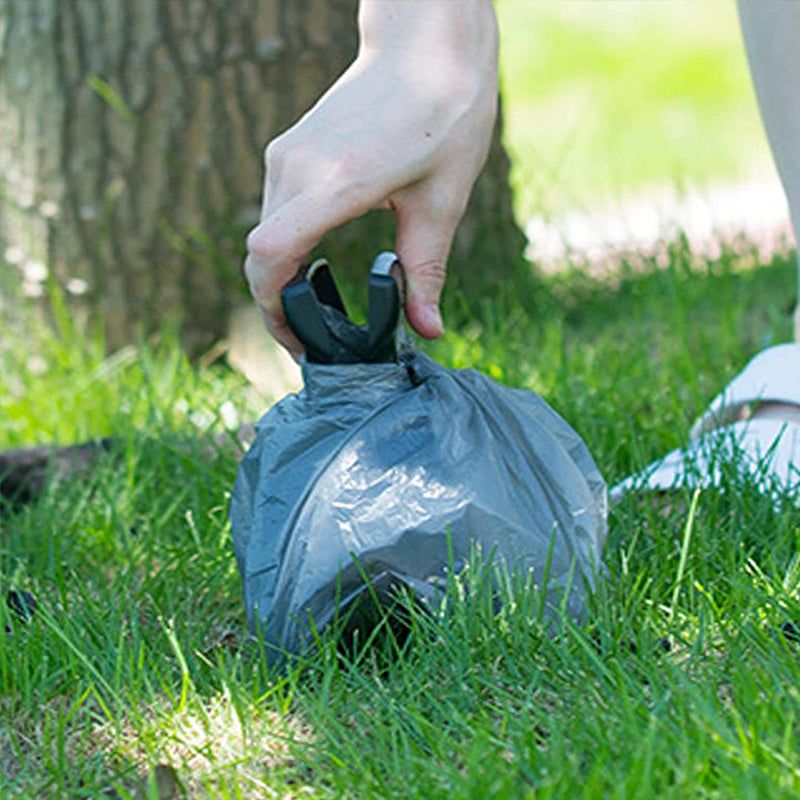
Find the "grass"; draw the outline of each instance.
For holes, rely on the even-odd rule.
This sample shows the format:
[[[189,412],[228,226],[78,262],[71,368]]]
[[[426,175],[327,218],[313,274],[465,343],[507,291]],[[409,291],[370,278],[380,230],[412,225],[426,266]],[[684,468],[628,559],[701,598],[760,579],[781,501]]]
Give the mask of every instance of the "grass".
[[[58,336],[33,323],[0,344],[0,447],[114,434],[122,444],[89,477],[53,485],[36,505],[0,518],[0,579],[4,590],[31,591],[39,606],[27,621],[0,602],[0,761],[0,793],[7,798],[173,797],[212,798],[668,798],[795,798],[800,788],[800,669],[794,621],[800,621],[800,511],[789,502],[779,508],[743,483],[724,493],[679,494],[664,501],[632,496],[613,509],[605,557],[608,572],[581,627],[560,619],[549,633],[537,621],[536,595],[522,586],[508,590],[497,612],[476,569],[451,587],[446,621],[415,617],[410,641],[400,650],[389,639],[357,658],[345,658],[329,642],[300,669],[272,674],[247,634],[226,514],[236,463],[230,448],[210,445],[210,436],[266,410],[223,365],[192,366],[166,336],[108,359],[64,315]],[[469,320],[451,297],[449,336],[428,348],[445,365],[477,367],[506,383],[537,390],[579,430],[611,484],[685,439],[691,422],[715,392],[761,347],[789,339],[794,265],[785,255],[759,266],[747,247],[726,248],[716,260],[696,258],[679,239],[654,259],[638,258],[602,281],[577,267],[544,280],[534,316],[513,297],[486,299]]]
[[[628,0],[573,0],[557,3],[498,0],[497,8],[501,31],[501,67],[507,144],[515,162],[512,173],[521,220],[535,212],[548,214],[614,203],[657,187],[679,189],[752,178],[770,169],[769,154],[750,81],[734,3],[692,0],[665,3]]]

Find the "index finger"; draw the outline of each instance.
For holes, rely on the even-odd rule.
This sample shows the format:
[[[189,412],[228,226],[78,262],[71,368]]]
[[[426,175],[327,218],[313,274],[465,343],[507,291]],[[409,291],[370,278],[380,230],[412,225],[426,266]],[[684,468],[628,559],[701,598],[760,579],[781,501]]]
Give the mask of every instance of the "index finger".
[[[337,189],[332,190],[320,185],[313,190],[296,195],[281,205],[280,209],[267,213],[262,221],[249,235],[247,241],[248,254],[245,261],[244,270],[253,296],[262,308],[267,328],[274,337],[295,356],[303,351],[302,345],[293,334],[286,321],[281,302],[281,293],[307,259],[310,252],[327,232],[364,213],[377,204],[379,198],[372,191],[356,197]]]
[[[294,360],[299,363],[304,353],[304,347],[294,334],[286,319],[283,309],[282,303],[279,299],[277,303],[272,303],[268,306],[258,303],[267,331],[280,345],[286,349]]]

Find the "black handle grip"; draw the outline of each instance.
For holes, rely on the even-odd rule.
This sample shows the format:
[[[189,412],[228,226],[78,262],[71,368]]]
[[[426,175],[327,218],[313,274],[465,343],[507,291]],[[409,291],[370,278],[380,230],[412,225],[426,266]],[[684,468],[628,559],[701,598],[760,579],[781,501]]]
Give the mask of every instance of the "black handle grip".
[[[369,307],[367,328],[357,326],[350,321],[327,261],[319,259],[305,270],[301,270],[292,282],[283,289],[282,302],[287,322],[306,350],[306,357],[309,362],[327,364],[392,362],[396,360],[396,333],[402,306],[402,270],[395,254],[386,252],[379,255],[373,263],[369,281]]]
[[[320,304],[309,282],[304,281],[284,288],[282,295],[283,307],[287,322],[297,338],[305,347],[307,360],[316,363],[331,363],[334,342],[320,311]]]
[[[369,309],[368,313],[369,347],[370,360],[374,362],[390,362],[396,360],[395,336],[400,314],[400,291],[394,277],[371,274],[369,281]]]

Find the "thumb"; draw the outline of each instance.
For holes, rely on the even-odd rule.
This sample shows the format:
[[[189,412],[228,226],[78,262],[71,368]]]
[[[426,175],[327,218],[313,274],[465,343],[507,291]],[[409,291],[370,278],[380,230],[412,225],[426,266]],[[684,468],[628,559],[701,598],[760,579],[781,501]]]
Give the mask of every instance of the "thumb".
[[[446,276],[446,263],[454,232],[454,226],[432,225],[431,218],[412,212],[402,212],[397,210],[396,250],[404,269],[406,284],[405,312],[411,327],[424,338],[435,339],[443,335],[444,328],[439,307],[440,299]]]

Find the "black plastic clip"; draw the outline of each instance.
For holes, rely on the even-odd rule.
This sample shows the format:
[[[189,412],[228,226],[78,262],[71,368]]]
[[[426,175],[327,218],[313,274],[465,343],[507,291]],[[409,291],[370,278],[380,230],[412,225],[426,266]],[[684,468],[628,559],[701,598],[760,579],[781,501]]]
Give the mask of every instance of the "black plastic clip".
[[[369,299],[368,324],[366,328],[357,326],[350,321],[327,260],[319,259],[305,269],[300,270],[295,278],[283,291],[282,296],[284,311],[289,325],[306,350],[306,358],[309,362],[326,364],[391,362],[396,360],[396,334],[403,302],[403,277],[400,263],[395,253],[385,252],[377,256],[372,265],[369,280]]]
[[[305,347],[307,360],[316,363],[330,363],[335,349],[335,344],[329,328],[321,311],[320,304],[331,306],[346,315],[345,308],[327,261],[319,258],[306,269],[301,270],[292,282],[284,288],[282,295],[283,306],[287,321],[295,335]]]
[[[392,252],[383,252],[376,257],[371,268],[369,283],[369,301],[368,316],[369,346],[371,362],[390,362],[396,360],[396,333],[400,318],[400,311],[403,305],[403,278],[401,265],[396,255]]]

